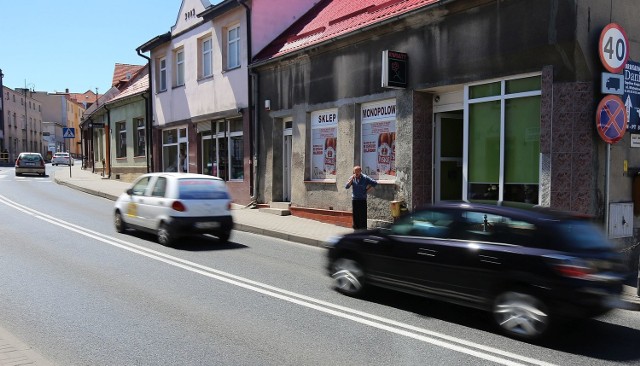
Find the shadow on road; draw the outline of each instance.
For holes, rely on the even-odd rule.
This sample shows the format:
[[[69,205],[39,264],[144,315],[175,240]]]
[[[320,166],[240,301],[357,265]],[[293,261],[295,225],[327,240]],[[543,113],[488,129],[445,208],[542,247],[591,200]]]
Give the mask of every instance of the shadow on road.
[[[177,250],[191,251],[195,252],[200,251],[215,251],[226,250],[245,249],[247,246],[233,242],[231,240],[225,243],[221,243],[216,237],[207,235],[195,235],[179,238],[177,241],[172,247]],[[140,231],[128,230],[127,234],[143,240],[153,242],[159,246],[161,245],[157,241],[157,236],[153,234]]]
[[[640,330],[622,325],[613,324],[605,321],[605,317],[587,320],[560,322],[549,337],[536,343],[536,345],[561,352],[591,358],[595,360],[636,364],[640,359]],[[384,289],[375,288],[364,296],[363,300],[374,302],[383,305],[414,313],[421,316],[431,318],[490,333],[502,337],[492,321],[490,313],[474,309]],[[517,347],[519,341],[504,337],[506,342],[513,343],[512,347]],[[616,312],[625,312],[625,310],[615,310],[612,314]],[[640,318],[634,325],[640,324]],[[640,313],[634,312],[634,317]]]

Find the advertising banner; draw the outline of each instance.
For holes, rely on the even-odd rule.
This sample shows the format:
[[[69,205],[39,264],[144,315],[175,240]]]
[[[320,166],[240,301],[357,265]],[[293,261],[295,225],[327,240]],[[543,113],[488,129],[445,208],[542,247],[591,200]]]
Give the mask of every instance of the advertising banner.
[[[364,173],[377,180],[395,180],[396,173],[395,162],[396,118],[396,104],[395,100],[387,100],[387,101],[365,104],[362,107],[362,168]]]
[[[337,109],[318,111],[311,113],[311,147],[312,151],[311,156],[311,180],[336,180],[337,138],[337,122],[338,120]]]

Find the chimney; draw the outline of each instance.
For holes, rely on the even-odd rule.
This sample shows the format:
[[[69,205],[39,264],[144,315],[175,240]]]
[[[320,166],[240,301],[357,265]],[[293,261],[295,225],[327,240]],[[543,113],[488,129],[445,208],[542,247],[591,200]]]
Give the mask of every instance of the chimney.
[[[69,94],[67,93],[69,93],[69,89],[67,87],[65,90],[65,93]]]

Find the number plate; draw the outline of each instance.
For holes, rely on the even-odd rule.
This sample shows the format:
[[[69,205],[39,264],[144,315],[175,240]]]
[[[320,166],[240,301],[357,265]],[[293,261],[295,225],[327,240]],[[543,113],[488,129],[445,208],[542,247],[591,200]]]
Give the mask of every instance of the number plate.
[[[29,166],[35,166],[35,163],[31,162],[28,162],[24,165]]]
[[[197,222],[195,225],[195,227],[201,229],[205,229],[218,228],[220,224],[217,222]]]

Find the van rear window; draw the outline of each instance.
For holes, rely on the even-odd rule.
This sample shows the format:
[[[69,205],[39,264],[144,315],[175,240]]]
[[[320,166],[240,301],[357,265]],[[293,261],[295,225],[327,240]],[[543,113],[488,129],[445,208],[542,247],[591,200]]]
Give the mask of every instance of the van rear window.
[[[230,199],[230,195],[229,195],[224,182],[219,180],[211,179],[188,178],[186,179],[178,179],[179,199],[183,199],[187,200],[192,199]]]

